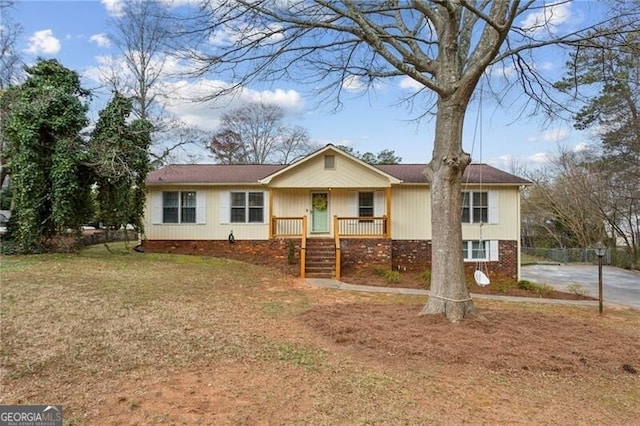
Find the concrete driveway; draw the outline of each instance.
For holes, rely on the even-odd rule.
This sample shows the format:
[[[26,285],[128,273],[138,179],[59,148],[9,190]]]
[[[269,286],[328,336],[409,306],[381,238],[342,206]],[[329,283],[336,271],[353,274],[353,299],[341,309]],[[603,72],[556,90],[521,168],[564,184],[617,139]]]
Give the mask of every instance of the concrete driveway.
[[[566,291],[569,284],[578,284],[592,297],[598,298],[598,265],[581,265],[526,265],[521,268],[521,279],[542,284],[548,284],[561,291]],[[640,309],[640,273],[612,267],[603,266],[603,299],[605,303],[622,305]]]

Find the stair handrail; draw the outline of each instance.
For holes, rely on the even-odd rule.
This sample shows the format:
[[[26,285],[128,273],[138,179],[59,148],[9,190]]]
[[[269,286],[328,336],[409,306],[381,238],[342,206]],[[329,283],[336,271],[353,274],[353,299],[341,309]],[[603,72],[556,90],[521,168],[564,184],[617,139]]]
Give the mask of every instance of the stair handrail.
[[[338,216],[334,214],[334,233],[335,255],[335,279],[339,279],[341,275],[341,259],[340,240],[339,223]]]
[[[301,237],[300,258],[300,275],[303,280],[306,274],[306,246],[307,224],[307,217],[305,214],[302,218],[302,233]]]

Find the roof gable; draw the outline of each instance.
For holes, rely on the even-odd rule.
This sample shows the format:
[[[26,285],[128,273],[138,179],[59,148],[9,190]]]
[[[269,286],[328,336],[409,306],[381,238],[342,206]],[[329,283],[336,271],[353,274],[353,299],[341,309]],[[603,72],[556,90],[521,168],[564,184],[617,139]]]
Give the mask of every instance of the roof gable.
[[[333,145],[329,144],[297,162],[286,167],[261,180],[262,183],[275,187],[332,187],[336,188],[343,187],[387,187],[401,182],[396,177],[359,159],[348,154]],[[327,168],[325,162],[325,156],[333,156],[334,162],[333,167]]]

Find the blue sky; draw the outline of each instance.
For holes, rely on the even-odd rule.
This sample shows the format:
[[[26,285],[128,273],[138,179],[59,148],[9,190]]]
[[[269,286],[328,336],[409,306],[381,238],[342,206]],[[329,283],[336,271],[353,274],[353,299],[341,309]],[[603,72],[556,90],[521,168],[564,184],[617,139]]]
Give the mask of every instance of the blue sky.
[[[329,143],[348,145],[361,152],[377,152],[384,149],[394,150],[406,163],[428,162],[432,152],[435,121],[426,119],[418,122],[412,120],[421,110],[396,105],[401,96],[411,89],[411,84],[402,80],[396,80],[365,94],[355,91],[346,98],[343,106],[336,113],[323,106],[306,91],[287,82],[272,84],[268,87],[247,87],[242,96],[226,104],[233,106],[245,101],[260,99],[277,103],[287,111],[287,122],[306,127],[314,142],[323,145]],[[58,59],[63,65],[80,73],[86,88],[93,89],[99,88],[98,71],[107,58],[117,61],[118,52],[110,39],[109,19],[118,13],[119,0],[37,1],[18,0],[12,12],[13,18],[24,27],[17,47],[25,62],[30,65],[38,57]],[[558,145],[572,149],[579,149],[590,143],[589,135],[572,129],[571,123],[563,122],[546,123],[542,118],[520,118],[517,107],[498,108],[492,99],[483,96],[482,117],[479,128],[482,134],[482,153],[479,149],[480,136],[476,136],[475,148],[472,154],[474,161],[481,160],[508,171],[514,161],[531,168],[544,163],[547,153],[556,152]],[[216,80],[204,78],[197,81],[172,81],[171,92],[183,95],[166,105],[167,109],[188,122],[215,131],[218,117],[225,109],[186,101],[189,94],[198,93]],[[583,1],[563,5],[556,13],[558,29],[580,26],[594,4]],[[540,57],[538,66],[553,80],[561,77],[566,57],[555,50]],[[464,149],[471,152],[478,108],[474,104],[468,111],[465,127]],[[94,105],[93,117],[101,105],[99,95]],[[535,18],[524,15],[523,20]],[[202,162],[212,162],[205,157]]]

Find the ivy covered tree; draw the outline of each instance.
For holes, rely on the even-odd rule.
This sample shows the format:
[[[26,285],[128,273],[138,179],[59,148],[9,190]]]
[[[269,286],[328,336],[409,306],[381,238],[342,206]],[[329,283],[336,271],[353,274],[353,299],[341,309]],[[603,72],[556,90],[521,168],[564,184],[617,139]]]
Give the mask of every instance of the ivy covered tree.
[[[138,230],[142,230],[142,220],[145,198],[145,180],[150,168],[148,149],[150,144],[151,124],[146,120],[140,118],[128,123],[133,107],[132,100],[119,93],[115,92],[110,102],[105,109],[101,111],[90,141],[92,161],[92,166],[96,174],[98,218],[103,222],[119,228],[131,224]]]
[[[86,117],[89,92],[81,87],[78,74],[64,67],[57,60],[39,60],[34,66],[26,68],[27,80],[22,84],[8,89],[11,93],[2,99],[7,99],[9,104],[2,107],[8,114],[3,131],[7,144],[6,149],[8,171],[12,177],[14,210],[12,214],[13,225],[7,238],[15,242],[15,250],[22,253],[40,251],[52,235],[67,229],[76,229],[91,216],[90,188],[93,174],[86,163],[88,153],[86,143],[81,137],[81,130],[89,123]]]

